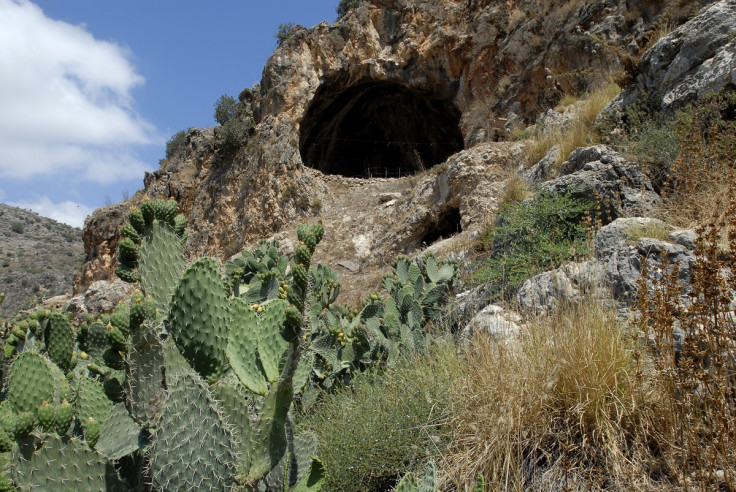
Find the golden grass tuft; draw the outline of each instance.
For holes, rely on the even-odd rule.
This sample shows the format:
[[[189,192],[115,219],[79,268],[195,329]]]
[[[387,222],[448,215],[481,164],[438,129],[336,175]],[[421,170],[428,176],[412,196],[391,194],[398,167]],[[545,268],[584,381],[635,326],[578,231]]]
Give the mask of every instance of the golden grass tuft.
[[[658,399],[654,386],[648,386],[631,342],[624,336],[612,310],[604,309],[590,300],[558,309],[551,317],[534,319],[523,327],[519,341],[504,345],[482,336],[476,337],[465,352],[467,363],[466,377],[457,389],[452,448],[444,468],[448,483],[460,490],[471,487],[479,473],[484,476],[489,490],[597,490],[603,482],[614,488],[644,489],[648,487],[647,469],[648,441],[657,425]]]
[[[593,130],[593,125],[598,114],[608,103],[620,93],[621,87],[611,82],[589,93],[583,98],[583,103],[579,108],[575,117],[569,126],[559,131],[549,132],[544,132],[526,143],[526,163],[529,167],[542,159],[554,145],[560,145],[560,160],[555,164],[560,165],[571,152],[577,148],[591,145],[597,141],[598,137]]]

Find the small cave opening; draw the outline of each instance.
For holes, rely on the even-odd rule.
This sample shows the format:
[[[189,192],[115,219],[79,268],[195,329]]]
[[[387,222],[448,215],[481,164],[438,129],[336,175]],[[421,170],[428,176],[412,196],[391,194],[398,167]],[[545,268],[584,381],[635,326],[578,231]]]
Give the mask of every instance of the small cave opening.
[[[442,239],[446,239],[462,231],[461,222],[461,215],[458,208],[450,208],[439,214],[435,220],[431,224],[428,230],[424,235],[421,241],[423,247],[429,246]]]
[[[442,162],[451,155],[463,149],[464,141],[459,125],[461,113],[451,99],[389,82],[364,82],[343,90],[326,84],[318,89],[300,125],[300,151],[303,163],[324,173],[363,178],[380,177],[398,177],[415,174]]]

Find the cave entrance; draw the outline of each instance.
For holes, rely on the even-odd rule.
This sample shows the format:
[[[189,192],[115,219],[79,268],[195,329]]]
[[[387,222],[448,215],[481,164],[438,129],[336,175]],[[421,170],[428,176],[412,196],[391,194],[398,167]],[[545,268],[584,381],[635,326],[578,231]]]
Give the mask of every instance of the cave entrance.
[[[433,221],[429,229],[422,238],[421,244],[425,246],[429,246],[442,239],[448,238],[460,232],[461,232],[461,215],[458,208],[450,208],[439,214],[435,221]]]
[[[304,164],[328,174],[337,174],[350,177],[397,177],[414,174],[444,161],[451,155],[463,149],[463,139],[459,126],[461,113],[452,101],[394,83],[382,82],[365,82],[341,91],[324,84],[317,92],[301,123],[300,134],[300,153]]]

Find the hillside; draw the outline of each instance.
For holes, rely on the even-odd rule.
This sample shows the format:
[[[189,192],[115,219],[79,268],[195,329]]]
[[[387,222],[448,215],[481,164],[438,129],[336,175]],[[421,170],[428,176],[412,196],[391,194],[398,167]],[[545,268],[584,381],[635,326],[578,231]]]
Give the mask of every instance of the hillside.
[[[341,0],[338,21],[285,31],[258,84],[216,104],[217,126],[180,132],[157,170],[144,176],[144,187],[127,201],[100,209],[86,220],[83,237],[86,256],[75,285],[76,296],[62,310],[38,309],[2,326],[4,347],[0,367],[0,490],[83,483],[91,490],[246,490],[318,492],[615,491],[736,490],[736,29],[736,0],[656,2],[593,0],[441,0]],[[1,232],[19,249],[21,236],[39,236],[36,218],[15,216]]]
[[[31,306],[40,300],[63,294],[71,294],[74,281],[84,258],[84,250],[81,230],[62,224],[29,211],[0,204],[0,291],[6,294],[5,300],[0,306],[0,320],[9,318],[24,306]]]

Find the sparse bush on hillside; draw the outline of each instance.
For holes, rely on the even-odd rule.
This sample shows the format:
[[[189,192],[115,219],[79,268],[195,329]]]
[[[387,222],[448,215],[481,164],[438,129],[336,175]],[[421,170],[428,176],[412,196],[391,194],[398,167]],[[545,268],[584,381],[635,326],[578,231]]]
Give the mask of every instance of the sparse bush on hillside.
[[[280,24],[277,32],[275,35],[277,42],[278,47],[291,36],[296,25],[292,22],[287,22],[289,23],[284,23]]]
[[[169,159],[178,153],[183,149],[186,144],[187,131],[181,130],[173,135],[166,143],[165,158]]]
[[[354,9],[358,7],[364,0],[341,0],[336,8],[336,12],[338,15],[338,19],[346,15],[349,11]]]
[[[489,283],[497,287],[499,293],[505,290],[512,290],[521,285],[523,281],[540,272],[557,267],[564,262],[589,254],[588,237],[584,220],[586,214],[594,207],[593,203],[573,198],[567,195],[559,195],[551,193],[544,193],[531,200],[520,203],[510,203],[501,211],[498,224],[481,236],[481,247],[488,252],[488,257],[480,261],[476,270],[470,274],[468,282],[473,285]]]
[[[318,436],[320,444],[318,453],[327,471],[326,491],[378,491],[391,490],[404,472],[421,470],[424,460],[433,456],[439,460],[447,447],[449,435],[446,424],[450,416],[450,394],[462,373],[462,364],[452,340],[437,339],[426,354],[415,353],[401,357],[395,365],[364,373],[354,380],[353,386],[325,396],[324,401],[301,418],[298,428],[312,429]]]
[[[734,370],[736,322],[732,309],[732,294],[736,288],[736,278],[730,273],[736,270],[736,193],[732,180],[727,202],[713,210],[710,220],[698,228],[696,260],[691,270],[691,304],[685,308],[680,302],[679,265],[670,265],[654,273],[644,263],[639,284],[638,312],[642,338],[648,342],[659,380],[658,387],[667,418],[664,425],[660,425],[658,440],[668,471],[679,483],[705,490],[734,490],[736,486],[736,411],[736,374]]]
[[[222,94],[215,104],[214,118],[218,124],[223,125],[230,120],[236,117],[242,105],[231,96],[224,94]]]
[[[668,183],[663,192],[665,205],[669,219],[679,225],[686,226],[707,219],[715,208],[715,201],[725,196],[736,165],[736,91],[726,91],[703,98],[689,109],[678,114],[677,123],[677,136],[679,144],[679,153],[668,176]]]
[[[23,223],[19,222],[14,222],[11,226],[11,230],[16,233],[19,234],[23,234],[24,232],[24,227]]]

